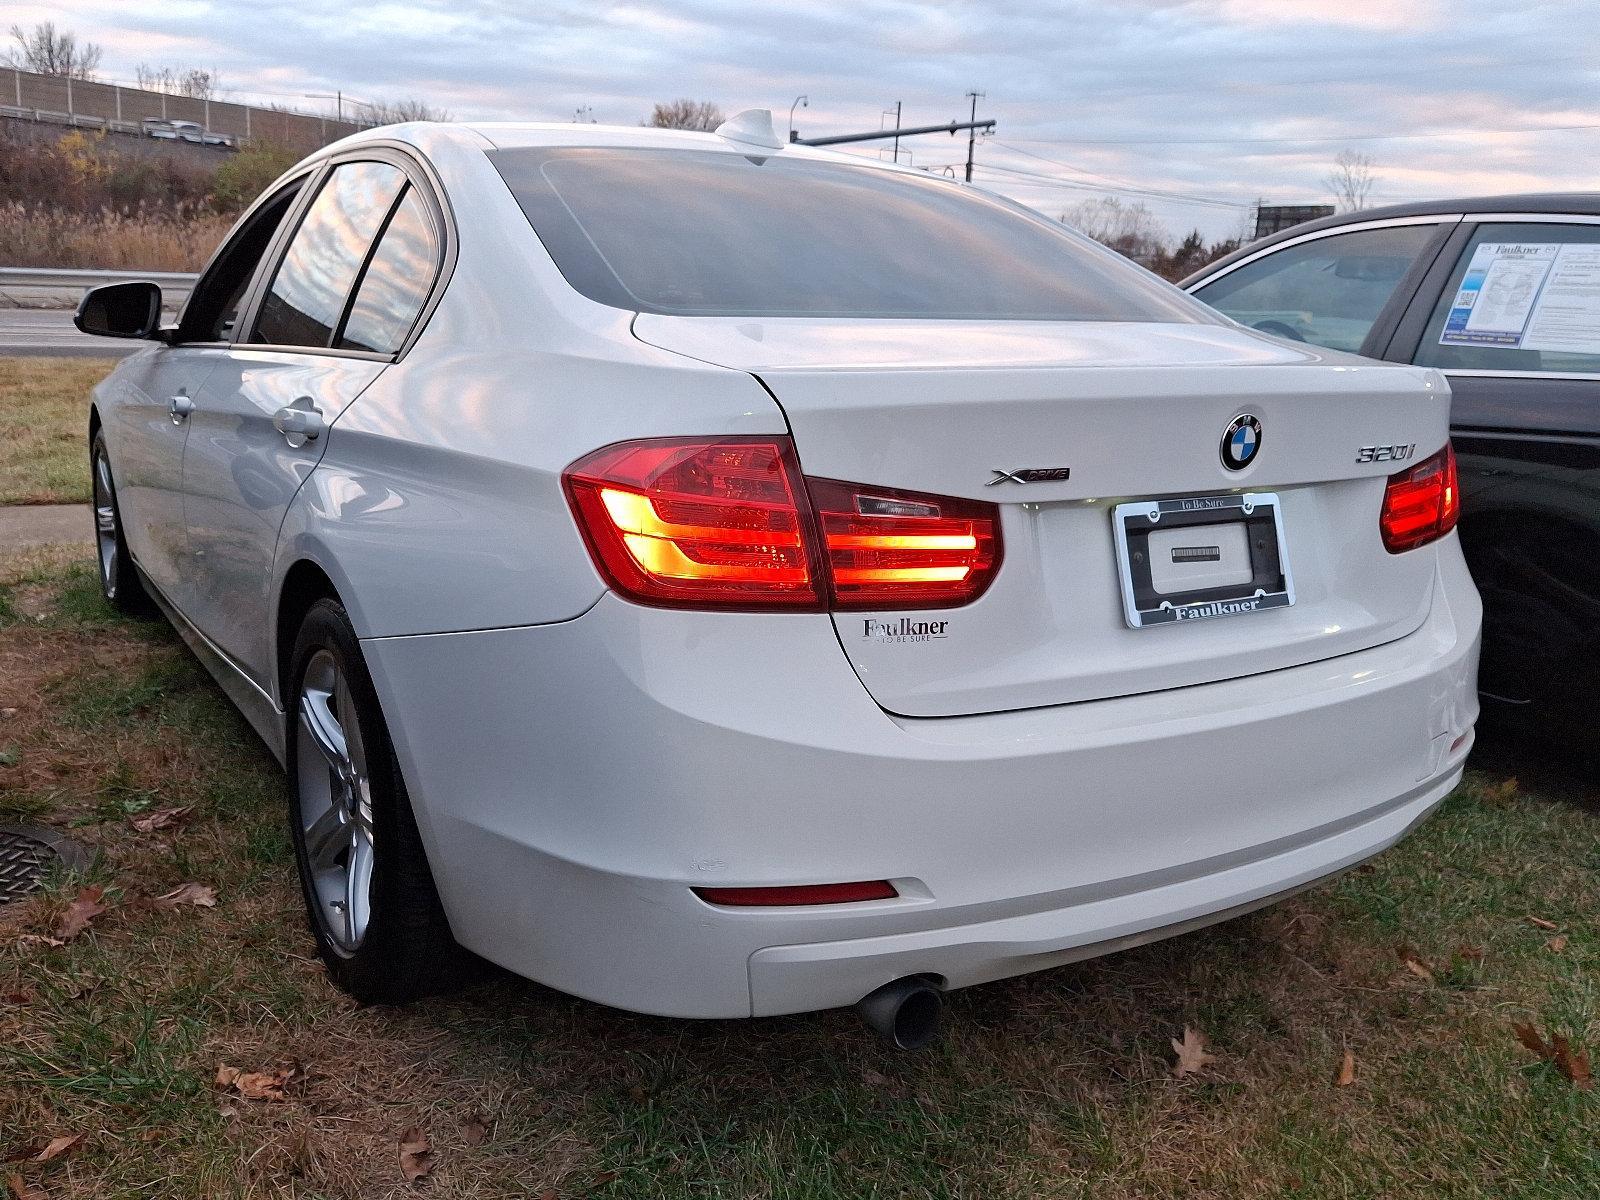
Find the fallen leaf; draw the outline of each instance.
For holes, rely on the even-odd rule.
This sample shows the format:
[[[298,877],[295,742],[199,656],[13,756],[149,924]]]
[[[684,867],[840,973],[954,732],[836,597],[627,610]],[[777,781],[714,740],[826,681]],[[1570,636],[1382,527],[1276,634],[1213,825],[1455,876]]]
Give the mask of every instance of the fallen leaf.
[[[618,1172],[609,1170],[597,1173],[592,1181],[594,1187],[601,1187],[609,1184],[615,1181],[618,1177]]]
[[[1562,953],[1568,943],[1568,937],[1565,935],[1558,935],[1547,940],[1545,944],[1548,949],[1556,953]]]
[[[171,909],[186,905],[210,908],[217,906],[216,893],[214,888],[194,882],[185,882],[174,889],[158,897],[152,903],[156,908]]]
[[[1581,1090],[1590,1090],[1592,1086],[1591,1067],[1587,1051],[1573,1052],[1565,1035],[1554,1035],[1552,1039],[1553,1061],[1559,1072]]]
[[[20,1173],[13,1172],[8,1174],[7,1179],[8,1188],[14,1200],[45,1200],[44,1193],[28,1185],[24,1180]]]
[[[77,1146],[86,1135],[82,1132],[74,1135],[65,1135],[52,1138],[41,1151],[34,1155],[32,1161],[40,1163],[44,1163],[67,1154]]]
[[[1553,1050],[1544,1040],[1531,1023],[1514,1023],[1512,1027],[1517,1040],[1526,1048],[1541,1057],[1547,1059],[1553,1057]]]
[[[1435,981],[1434,973],[1424,964],[1414,957],[1407,957],[1402,961],[1405,968],[1414,975],[1430,983]]]
[[[1355,1061],[1352,1051],[1346,1050],[1343,1055],[1342,1061],[1334,1084],[1339,1087],[1347,1087],[1353,1084],[1355,1080]]]
[[[0,719],[9,719],[13,718],[17,715],[18,709],[14,707],[8,707],[4,708],[0,708]]]
[[[399,1160],[402,1173],[407,1182],[415,1182],[429,1175],[434,1165],[431,1143],[421,1127],[413,1126],[402,1132],[399,1141]]]
[[[1185,1026],[1182,1040],[1169,1039],[1177,1058],[1171,1073],[1178,1078],[1205,1069],[1209,1064],[1215,1061],[1215,1057],[1205,1050],[1205,1037],[1190,1026]]]
[[[1476,962],[1481,961],[1487,956],[1484,947],[1466,943],[1462,943],[1456,950],[1456,954],[1463,959]]]
[[[9,1005],[24,1006],[31,1004],[34,998],[34,993],[29,989],[24,989],[8,993],[4,997],[5,1002]]]
[[[42,945],[50,947],[59,947],[65,944],[64,940],[59,938],[36,934],[20,934],[17,939],[18,945]]]
[[[1519,793],[1519,780],[1515,777],[1510,777],[1497,784],[1484,788],[1481,793],[1484,800],[1493,803],[1503,803],[1514,799]]]
[[[1557,923],[1541,918],[1529,914],[1525,919],[1529,924],[1539,929],[1549,931],[1556,931],[1559,927]]]
[[[169,828],[182,823],[192,811],[192,805],[154,810],[139,816],[131,817],[129,823],[136,832],[149,833]]]
[[[104,897],[104,889],[99,886],[90,886],[81,890],[78,895],[70,904],[54,932],[56,937],[63,942],[73,939],[85,931],[94,919],[106,911],[107,906],[101,903]]]
[[[483,1144],[488,1138],[493,1122],[482,1114],[475,1112],[462,1122],[462,1136],[466,1144],[470,1146],[477,1146]]]
[[[297,1064],[263,1072],[246,1072],[227,1064],[221,1064],[218,1069],[215,1080],[217,1086],[235,1091],[245,1099],[272,1101],[282,1101],[287,1099],[287,1087],[304,1077],[304,1070]]]

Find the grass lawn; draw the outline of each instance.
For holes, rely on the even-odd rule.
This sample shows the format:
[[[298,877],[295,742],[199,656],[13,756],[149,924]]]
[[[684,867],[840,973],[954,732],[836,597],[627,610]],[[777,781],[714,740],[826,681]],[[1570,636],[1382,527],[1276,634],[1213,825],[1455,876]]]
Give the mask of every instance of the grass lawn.
[[[87,502],[90,498],[86,437],[89,390],[115,366],[114,359],[88,358],[0,357],[0,504]]]
[[[274,765],[165,625],[124,621],[102,607],[88,566],[42,552],[0,561],[0,709],[0,816],[68,826],[99,855],[87,881],[61,878],[35,897],[0,908],[0,1161],[0,1174],[51,1199],[130,1196],[751,1197],[1257,1197],[1488,1198],[1600,1196],[1600,1098],[1518,1043],[1515,1022],[1568,1038],[1575,1054],[1600,1048],[1600,797],[1591,781],[1480,770],[1421,831],[1377,862],[1271,910],[1118,956],[954,994],[944,1043],[917,1056],[881,1050],[849,1012],[753,1022],[693,1022],[631,1017],[499,975],[463,995],[400,1009],[359,1008],[332,989],[310,954],[284,828],[285,790]],[[86,882],[104,889],[104,912],[60,946],[49,941]],[[217,1081],[220,1067],[281,1075],[283,1098],[254,1100]],[[1214,1062],[1176,1078],[1171,1043],[1188,1026],[1204,1035]],[[408,1129],[431,1142],[431,1176],[408,1184],[398,1148]],[[216,889],[215,907],[151,903],[185,882]],[[48,1162],[32,1161],[52,1137],[83,1139]],[[162,829],[150,818],[175,806],[189,811]],[[1336,1082],[1348,1052],[1354,1080]]]

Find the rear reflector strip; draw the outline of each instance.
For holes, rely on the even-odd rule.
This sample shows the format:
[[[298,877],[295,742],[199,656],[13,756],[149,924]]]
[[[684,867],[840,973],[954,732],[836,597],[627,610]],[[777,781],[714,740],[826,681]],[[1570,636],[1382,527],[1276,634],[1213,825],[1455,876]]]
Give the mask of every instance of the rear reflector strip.
[[[743,907],[779,907],[849,903],[897,898],[899,892],[887,881],[863,881],[846,883],[765,887],[727,888],[692,888],[693,892],[701,899],[713,905]]]

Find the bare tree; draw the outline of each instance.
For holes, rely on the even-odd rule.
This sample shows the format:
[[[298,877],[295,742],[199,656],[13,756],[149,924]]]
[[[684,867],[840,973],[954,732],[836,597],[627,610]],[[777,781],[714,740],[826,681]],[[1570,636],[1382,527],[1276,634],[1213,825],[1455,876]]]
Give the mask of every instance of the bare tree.
[[[1365,154],[1344,149],[1336,158],[1335,169],[1325,177],[1324,184],[1333,194],[1341,211],[1348,212],[1360,211],[1366,208],[1377,178],[1372,169],[1374,165],[1373,160]]]
[[[140,63],[135,69],[136,81],[141,89],[197,99],[216,99],[222,91],[219,73],[214,69],[209,70],[189,68],[154,67]]]
[[[449,122],[454,118],[449,111],[417,98],[406,98],[398,100],[384,101],[362,105],[361,119],[374,125],[394,124],[417,121]]]
[[[91,42],[79,42],[75,34],[65,30],[58,31],[54,22],[37,23],[31,31],[26,31],[19,25],[13,24],[8,32],[17,45],[5,53],[5,64],[15,69],[55,76],[89,80],[103,57],[103,48]]]
[[[704,131],[713,131],[726,120],[721,108],[713,102],[679,99],[668,103],[655,105],[650,116],[643,124],[650,127]]]
[[[1062,222],[1131,258],[1146,262],[1165,252],[1168,239],[1166,231],[1156,217],[1143,202],[1128,203],[1113,195],[1097,199],[1080,201],[1061,214]]]

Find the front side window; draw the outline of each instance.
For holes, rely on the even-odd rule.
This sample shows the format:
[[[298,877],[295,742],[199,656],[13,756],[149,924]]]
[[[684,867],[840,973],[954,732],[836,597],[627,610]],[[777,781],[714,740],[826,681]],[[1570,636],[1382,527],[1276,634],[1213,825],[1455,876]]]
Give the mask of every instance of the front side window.
[[[1205,322],[1205,310],[1136,268],[1061,226],[982,191],[943,180],[776,153],[762,156],[720,152],[572,147],[500,150],[489,155],[569,285],[592,300],[622,309],[685,316],[804,317]]]
[[[1356,354],[1399,283],[1437,231],[1434,224],[1414,224],[1333,234],[1272,252],[1194,290],[1194,295],[1238,322],[1271,334]]]
[[[1520,373],[1600,373],[1600,225],[1533,223],[1488,223],[1475,229],[1437,303],[1413,360],[1418,364],[1446,369],[1510,371]]]
[[[261,304],[251,343],[321,348],[330,346],[352,287],[374,241],[407,183],[403,170],[380,161],[341,164],[333,170],[303,218]]]
[[[286,186],[259,208],[230,240],[195,286],[185,307],[179,327],[179,340],[186,342],[224,342],[231,336],[246,291],[279,226],[304,182],[303,177]]]

